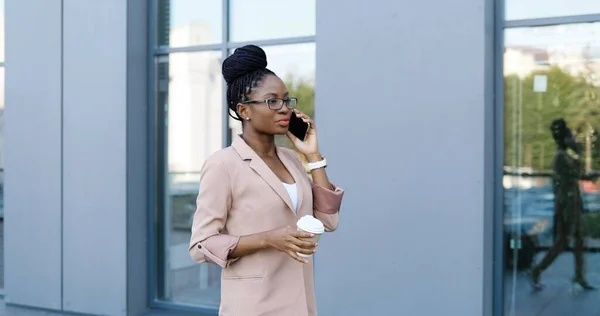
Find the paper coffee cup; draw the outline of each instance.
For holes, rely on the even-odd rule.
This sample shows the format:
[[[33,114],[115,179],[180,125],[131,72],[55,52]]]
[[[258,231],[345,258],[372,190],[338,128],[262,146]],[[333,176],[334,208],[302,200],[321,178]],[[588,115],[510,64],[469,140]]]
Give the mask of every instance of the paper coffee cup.
[[[312,233],[315,235],[314,237],[305,239],[310,241],[317,242],[322,234],[325,230],[324,226],[322,222],[316,218],[310,215],[305,215],[300,218],[297,222],[297,230]],[[308,255],[296,252],[298,255],[305,258],[308,258],[312,256],[312,254]]]

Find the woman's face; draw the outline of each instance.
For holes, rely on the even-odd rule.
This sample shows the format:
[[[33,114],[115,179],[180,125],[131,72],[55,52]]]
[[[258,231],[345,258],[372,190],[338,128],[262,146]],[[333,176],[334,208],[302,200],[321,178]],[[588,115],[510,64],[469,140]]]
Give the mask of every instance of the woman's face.
[[[242,104],[238,104],[238,111],[245,123],[258,132],[262,134],[273,135],[279,135],[287,133],[292,111],[280,101],[288,98],[288,92],[285,85],[281,79],[274,75],[266,75],[248,95],[248,100]],[[247,121],[245,118],[251,118]]]

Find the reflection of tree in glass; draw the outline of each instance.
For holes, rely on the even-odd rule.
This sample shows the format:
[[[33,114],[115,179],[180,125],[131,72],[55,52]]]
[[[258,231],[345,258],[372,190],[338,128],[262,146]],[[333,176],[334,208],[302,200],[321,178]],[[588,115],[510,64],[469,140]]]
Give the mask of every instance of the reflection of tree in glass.
[[[583,153],[587,169],[600,169],[599,139],[596,135],[600,129],[600,103],[597,96],[599,89],[590,78],[595,77],[586,72],[578,76],[572,76],[559,67],[553,67],[547,70],[534,72],[522,79],[515,75],[505,76],[505,118],[504,122],[505,164],[512,166],[530,167],[539,171],[551,169],[550,163],[554,152],[554,144],[552,138],[548,136],[547,127],[554,118],[563,117],[571,123],[578,139],[582,144],[586,144]],[[535,92],[533,88],[535,75],[546,75],[548,84],[546,92]]]
[[[295,78],[293,74],[287,74],[283,79],[289,92],[289,96],[298,98],[298,109],[314,119],[315,106],[314,79],[297,77]],[[287,137],[283,135],[276,138],[276,145],[285,147],[295,149]]]
[[[295,78],[289,73],[286,77],[285,82],[290,95],[291,96],[298,98],[298,106],[299,110],[306,114],[314,119],[315,104],[314,95],[315,97],[314,88],[314,83],[312,79],[302,78]]]

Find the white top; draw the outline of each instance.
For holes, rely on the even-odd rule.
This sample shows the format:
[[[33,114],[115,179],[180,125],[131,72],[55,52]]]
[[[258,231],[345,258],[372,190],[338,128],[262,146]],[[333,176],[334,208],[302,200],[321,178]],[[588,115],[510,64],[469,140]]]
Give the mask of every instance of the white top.
[[[297,185],[296,183],[292,184],[288,184],[283,182],[282,183],[289,195],[295,212],[297,212],[298,202],[298,192]]]

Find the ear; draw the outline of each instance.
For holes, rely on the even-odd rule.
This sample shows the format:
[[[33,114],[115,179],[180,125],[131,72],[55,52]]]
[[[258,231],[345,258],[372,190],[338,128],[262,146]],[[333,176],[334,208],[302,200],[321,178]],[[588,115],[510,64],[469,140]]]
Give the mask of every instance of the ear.
[[[237,111],[240,116],[241,120],[245,120],[245,118],[250,117],[250,107],[247,105],[240,103],[238,103],[237,106]]]

